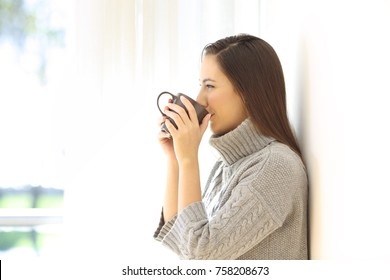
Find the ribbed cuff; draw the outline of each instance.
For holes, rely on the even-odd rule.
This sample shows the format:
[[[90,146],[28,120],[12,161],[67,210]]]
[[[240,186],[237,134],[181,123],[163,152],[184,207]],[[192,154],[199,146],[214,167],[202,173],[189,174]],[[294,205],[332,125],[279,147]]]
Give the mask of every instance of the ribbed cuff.
[[[181,223],[186,224],[195,222],[203,220],[208,218],[207,217],[206,211],[203,201],[198,201],[200,202],[195,202],[191,204],[182,210],[179,214],[177,220],[178,223]]]
[[[178,214],[173,226],[169,227],[169,234],[165,235],[162,243],[170,248],[176,252],[182,258],[187,258],[192,255],[188,250],[195,244],[188,244],[191,242],[190,237],[190,232],[195,231],[199,228],[203,228],[204,224],[208,222],[207,217],[206,211],[203,202],[196,202],[191,204],[184,209]]]
[[[161,242],[164,238],[169,232],[174,224],[177,217],[178,216],[174,216],[172,219],[165,223],[164,217],[163,215],[163,211],[162,209],[159,225],[155,232],[153,236],[156,240]]]

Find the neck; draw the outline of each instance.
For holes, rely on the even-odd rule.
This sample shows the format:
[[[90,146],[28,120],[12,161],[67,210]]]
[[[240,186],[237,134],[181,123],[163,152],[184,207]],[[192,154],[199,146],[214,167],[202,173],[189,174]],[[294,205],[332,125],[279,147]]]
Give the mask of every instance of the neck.
[[[233,130],[221,136],[214,135],[210,138],[209,142],[211,146],[215,148],[220,154],[222,159],[226,164],[230,165],[234,163],[240,159],[256,152],[262,149],[275,140],[271,137],[267,137],[258,132],[249,118],[242,122],[239,126]]]

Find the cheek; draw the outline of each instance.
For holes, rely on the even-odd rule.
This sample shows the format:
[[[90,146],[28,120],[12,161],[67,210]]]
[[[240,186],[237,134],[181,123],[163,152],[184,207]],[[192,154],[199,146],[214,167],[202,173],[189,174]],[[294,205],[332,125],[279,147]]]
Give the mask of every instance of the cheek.
[[[248,116],[247,111],[241,100],[242,99],[235,99],[230,105],[230,115],[229,119],[233,127],[231,128],[234,128],[244,121]]]
[[[208,101],[207,99],[209,105],[212,106],[216,104],[218,104],[218,95],[214,94],[210,94],[208,97]]]
[[[213,113],[217,113],[223,111],[223,102],[221,102],[221,98],[217,95],[210,95],[207,101],[208,105]]]
[[[246,107],[245,107],[243,102],[240,96],[236,95],[233,102],[236,113],[242,116],[247,115],[246,111],[247,113]]]

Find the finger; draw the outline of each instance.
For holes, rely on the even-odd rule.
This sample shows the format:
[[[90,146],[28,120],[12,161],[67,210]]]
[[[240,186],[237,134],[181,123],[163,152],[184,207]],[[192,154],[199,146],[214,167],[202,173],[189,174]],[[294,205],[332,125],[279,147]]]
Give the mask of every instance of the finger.
[[[172,138],[175,134],[176,135],[177,130],[175,126],[173,125],[169,119],[168,118],[165,122],[165,124],[170,133],[170,135]]]
[[[180,112],[177,112],[172,109],[166,109],[164,112],[166,115],[168,117],[174,120],[174,121],[178,127],[184,125],[184,123],[185,123],[183,119],[184,117],[185,119],[186,115],[188,120],[188,117],[184,109],[177,105],[175,106],[179,107],[177,108],[176,109]]]
[[[170,139],[172,138],[170,133],[164,131],[160,131],[158,135],[158,138],[161,139]]]
[[[185,109],[182,107],[176,104],[172,103],[171,103],[166,106],[167,107],[171,110],[178,114],[183,120],[184,121],[188,119],[189,118],[187,113]]]
[[[180,97],[182,103],[184,104],[188,112],[189,117],[191,121],[196,121],[198,124],[198,119],[196,111],[194,107],[190,101],[186,98],[183,96]]]
[[[168,104],[172,104],[173,103],[173,99],[170,98],[168,101],[167,105],[164,107],[163,112],[169,108],[168,105]]]
[[[201,134],[203,135],[207,128],[211,117],[211,114],[207,114],[203,119],[201,124],[200,126]]]
[[[161,115],[163,116],[159,116],[157,121],[155,122],[159,125],[157,126],[160,126],[164,123],[167,118],[165,115]]]

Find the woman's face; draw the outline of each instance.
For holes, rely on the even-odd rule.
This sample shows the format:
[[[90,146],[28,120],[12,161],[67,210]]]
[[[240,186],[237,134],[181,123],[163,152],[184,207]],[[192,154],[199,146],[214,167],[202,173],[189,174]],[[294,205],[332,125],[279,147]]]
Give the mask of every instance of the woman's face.
[[[222,71],[220,69],[215,55],[206,55],[203,59],[200,72],[200,84],[201,88],[197,98],[197,101],[205,107],[212,115],[210,121],[210,128],[214,135],[222,135],[234,129],[247,118],[247,114],[246,109],[240,96],[236,93],[232,84]]]

